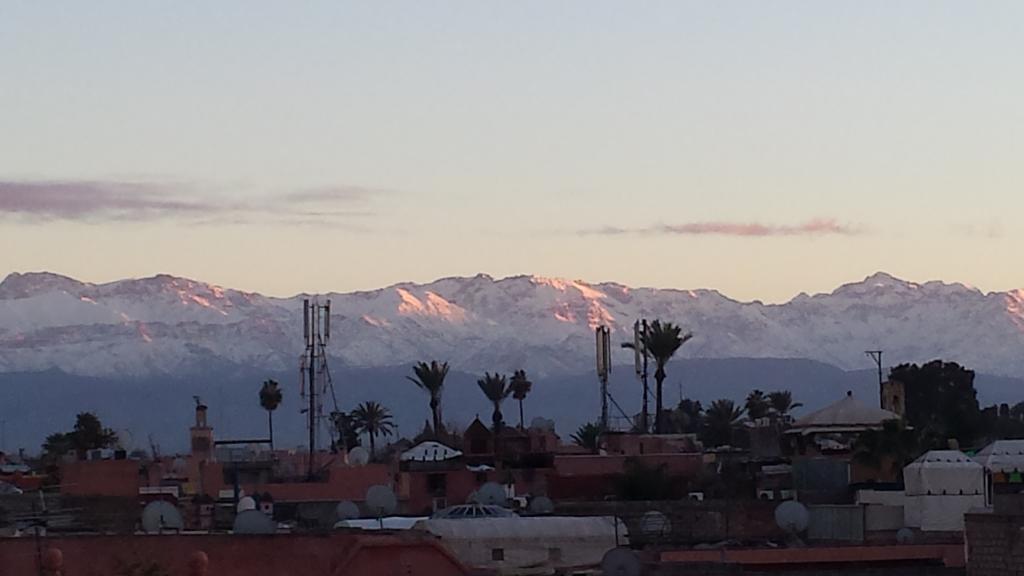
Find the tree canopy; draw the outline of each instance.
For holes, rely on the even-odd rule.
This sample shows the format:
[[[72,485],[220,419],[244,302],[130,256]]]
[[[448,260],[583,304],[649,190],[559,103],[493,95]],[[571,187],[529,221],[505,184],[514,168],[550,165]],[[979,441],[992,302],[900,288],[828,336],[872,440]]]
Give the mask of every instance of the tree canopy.
[[[69,432],[52,434],[47,437],[43,445],[44,459],[55,461],[63,455],[73,451],[81,455],[90,450],[109,448],[116,445],[118,441],[118,436],[114,431],[103,426],[100,420],[93,414],[89,412],[78,413],[73,429]]]
[[[926,448],[946,448],[949,439],[955,439],[963,446],[970,446],[982,436],[985,427],[974,386],[975,372],[965,368],[954,362],[935,360],[919,366],[915,364],[902,364],[891,369],[889,379],[904,384],[906,419]]]

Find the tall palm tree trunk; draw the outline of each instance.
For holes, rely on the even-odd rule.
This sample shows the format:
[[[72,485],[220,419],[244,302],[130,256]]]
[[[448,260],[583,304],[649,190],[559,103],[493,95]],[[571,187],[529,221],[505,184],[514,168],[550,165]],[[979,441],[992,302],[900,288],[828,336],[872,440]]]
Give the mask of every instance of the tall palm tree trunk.
[[[371,431],[368,434],[370,446],[370,456],[372,461],[375,454],[375,433]]]
[[[268,419],[269,433],[270,445],[272,452],[274,449],[274,443],[273,420],[273,411],[268,410]]]
[[[663,434],[663,382],[666,376],[666,375],[663,369],[659,367],[655,374],[656,384],[656,397],[655,430],[655,434]]]
[[[524,418],[523,403],[523,399],[519,400],[520,423],[520,428],[524,430]]]
[[[441,417],[439,407],[440,407],[440,403],[437,398],[432,398],[430,402],[430,406],[432,413],[433,426],[434,430],[433,431],[436,439],[440,437],[440,433]]]

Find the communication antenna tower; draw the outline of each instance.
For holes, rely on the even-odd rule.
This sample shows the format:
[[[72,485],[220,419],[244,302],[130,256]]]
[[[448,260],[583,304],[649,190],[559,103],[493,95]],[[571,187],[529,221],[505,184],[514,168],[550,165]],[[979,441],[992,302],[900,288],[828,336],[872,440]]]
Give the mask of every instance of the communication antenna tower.
[[[648,431],[648,398],[649,394],[648,377],[648,360],[649,356],[646,347],[649,335],[649,326],[646,318],[634,323],[634,340],[631,347],[633,348],[635,356],[635,368],[637,377],[641,380],[643,389],[642,408],[640,427],[645,435]]]
[[[601,410],[600,425],[602,430],[607,431],[609,426],[608,382],[611,369],[611,355],[610,332],[609,327],[603,325],[596,328],[596,347],[597,373],[600,381],[601,405]]]
[[[317,446],[317,434],[323,415],[323,399],[330,389],[336,412],[337,404],[329,372],[326,348],[330,338],[331,303],[328,299],[325,304],[320,304],[317,298],[303,300],[303,317],[305,351],[300,360],[300,380],[303,384],[301,388],[302,397],[308,401],[308,406],[303,410],[307,413],[309,440],[308,478],[313,479],[316,470],[315,457]]]

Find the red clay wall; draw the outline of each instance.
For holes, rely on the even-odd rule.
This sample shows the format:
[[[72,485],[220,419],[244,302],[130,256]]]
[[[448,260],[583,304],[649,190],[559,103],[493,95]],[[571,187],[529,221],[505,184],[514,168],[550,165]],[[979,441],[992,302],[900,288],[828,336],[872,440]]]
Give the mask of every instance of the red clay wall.
[[[45,539],[44,548],[57,548],[62,552],[64,561],[62,576],[96,576],[114,574],[119,566],[141,563],[145,566],[154,564],[171,576],[190,576],[187,561],[196,550],[206,553],[209,559],[208,576],[343,576],[400,574],[404,576],[455,576],[469,573],[435,541],[418,535],[372,535],[332,534],[322,536],[308,535],[246,536],[221,535],[97,536]],[[0,575],[33,575],[37,573],[35,542],[31,539],[0,539]]]
[[[61,465],[61,492],[68,495],[83,496],[137,497],[139,485],[139,462],[132,460],[97,460],[93,461],[76,461]]]

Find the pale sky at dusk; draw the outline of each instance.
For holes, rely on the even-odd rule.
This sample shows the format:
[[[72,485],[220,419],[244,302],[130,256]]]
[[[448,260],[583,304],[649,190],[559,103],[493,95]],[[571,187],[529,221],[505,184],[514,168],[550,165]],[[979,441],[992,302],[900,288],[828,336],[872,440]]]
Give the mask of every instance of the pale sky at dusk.
[[[442,276],[535,274],[660,287],[715,288],[735,298],[783,301],[801,291],[820,292],[881,270],[909,279],[961,281],[988,290],[1024,287],[1024,267],[1018,265],[1024,209],[1024,2],[570,2],[244,2],[0,2],[0,277],[14,271],[50,270],[92,282],[166,272],[269,294],[374,288],[400,281],[428,281]]]

